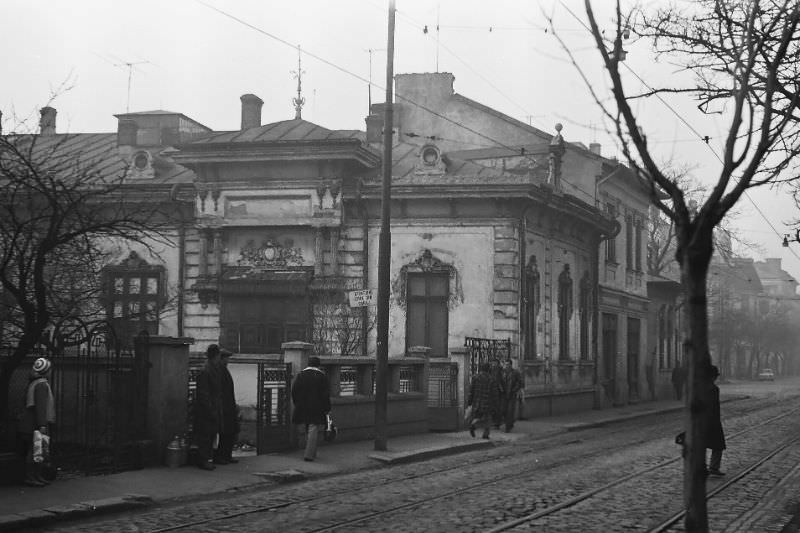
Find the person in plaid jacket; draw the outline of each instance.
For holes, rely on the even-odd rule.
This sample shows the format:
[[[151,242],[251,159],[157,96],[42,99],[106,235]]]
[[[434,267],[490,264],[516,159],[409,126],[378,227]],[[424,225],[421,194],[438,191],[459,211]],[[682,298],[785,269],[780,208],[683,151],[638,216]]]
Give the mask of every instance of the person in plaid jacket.
[[[469,428],[471,436],[475,436],[476,423],[480,425],[483,429],[482,438],[489,439],[493,416],[496,416],[499,410],[499,385],[491,374],[491,367],[489,363],[481,363],[479,367],[479,373],[473,377],[471,384],[469,397],[467,405],[472,407],[472,418]]]

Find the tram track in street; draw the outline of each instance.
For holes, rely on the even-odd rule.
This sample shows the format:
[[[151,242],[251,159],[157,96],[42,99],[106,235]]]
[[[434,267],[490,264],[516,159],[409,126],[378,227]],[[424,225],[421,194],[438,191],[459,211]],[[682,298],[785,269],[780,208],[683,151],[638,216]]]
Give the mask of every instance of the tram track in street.
[[[390,516],[394,513],[412,509],[422,504],[453,497],[473,491],[483,489],[488,485],[530,476],[534,469],[527,469],[514,474],[507,474],[488,479],[439,494],[393,506],[347,520],[324,524],[318,528],[305,530],[317,532],[334,531],[368,521]],[[627,475],[594,489],[585,492],[539,511],[500,525],[491,531],[504,531],[518,525],[544,516],[551,515],[595,496],[631,479],[645,475],[650,472],[679,461],[679,456]],[[217,521],[233,520],[251,515],[278,511],[302,503],[294,500],[289,500],[280,503],[257,507],[201,520],[186,522],[148,531],[155,533],[184,530],[210,524]],[[729,439],[735,439],[740,435],[747,433],[800,410],[796,408],[730,435]],[[407,476],[404,480],[440,475],[447,472],[463,468],[464,464],[460,463],[451,467],[427,471],[417,475]],[[570,454],[566,460],[540,465],[539,470],[543,469],[551,470],[580,458]],[[769,406],[769,402],[759,402],[756,407],[743,409],[739,416],[743,416]],[[470,464],[474,465],[499,460],[504,457],[493,456]],[[361,486],[354,490],[343,491],[338,494],[356,494],[370,488]],[[315,502],[323,502],[330,500],[330,496],[322,496],[311,500]],[[557,439],[551,438],[526,440],[532,442]],[[598,451],[585,453],[582,457],[589,457]],[[523,453],[528,454],[537,453],[536,449]]]

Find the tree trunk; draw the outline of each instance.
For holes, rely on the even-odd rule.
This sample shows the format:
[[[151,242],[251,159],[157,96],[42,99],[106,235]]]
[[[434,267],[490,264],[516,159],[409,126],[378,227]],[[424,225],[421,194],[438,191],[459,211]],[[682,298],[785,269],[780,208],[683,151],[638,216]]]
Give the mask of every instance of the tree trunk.
[[[708,369],[710,362],[708,346],[707,277],[712,248],[710,231],[706,239],[697,238],[691,250],[686,246],[681,262],[681,274],[687,305],[686,309],[689,334],[686,344],[685,351],[688,355],[687,397],[685,415],[686,439],[686,453],[684,459],[684,503],[686,511],[684,527],[687,532],[708,532],[708,524],[706,494],[706,477],[705,418],[709,405]]]

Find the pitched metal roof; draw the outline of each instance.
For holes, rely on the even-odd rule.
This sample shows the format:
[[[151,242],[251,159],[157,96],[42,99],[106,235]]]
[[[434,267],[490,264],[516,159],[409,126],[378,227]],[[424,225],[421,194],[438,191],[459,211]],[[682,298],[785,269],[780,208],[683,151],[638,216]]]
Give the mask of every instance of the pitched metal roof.
[[[349,139],[365,141],[365,133],[358,130],[331,130],[302,119],[293,119],[273,123],[243,130],[219,132],[190,143],[192,145],[234,144],[238,143],[305,142],[318,142],[332,140],[342,140]]]
[[[125,183],[173,184],[190,182],[194,181],[194,173],[187,168],[175,163],[168,157],[154,150],[148,150],[151,156],[154,174],[152,178],[135,179],[132,173],[125,175],[131,164],[129,156],[121,152],[118,146],[116,133],[81,133],[77,134],[29,135],[18,137],[20,143],[33,143],[33,158],[39,158],[47,166],[64,169],[82,168],[105,177],[126,176]],[[134,147],[131,154],[141,151]]]

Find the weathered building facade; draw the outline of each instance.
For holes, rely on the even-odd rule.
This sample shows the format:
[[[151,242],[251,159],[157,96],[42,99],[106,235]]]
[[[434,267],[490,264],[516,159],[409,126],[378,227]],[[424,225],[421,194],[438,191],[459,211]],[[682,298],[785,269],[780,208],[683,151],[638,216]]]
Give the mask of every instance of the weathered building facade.
[[[506,341],[526,380],[526,414],[540,415],[638,400],[644,379],[645,287],[641,272],[646,195],[629,171],[597,150],[564,141],[560,125],[551,135],[455,93],[451,73],[397,75],[393,144],[389,356],[402,358],[419,346],[428,346],[430,358],[446,358],[463,351],[467,338]],[[147,319],[152,333],[192,337],[196,354],[216,342],[240,354],[257,357],[280,352],[284,341],[309,341],[318,354],[345,357],[371,357],[375,352],[374,307],[350,308],[346,298],[348,291],[376,288],[380,213],[382,104],[376,104],[366,122],[366,131],[330,130],[298,118],[261,125],[261,101],[256,95],[243,95],[241,129],[222,133],[212,130],[179,113],[162,111],[119,115],[118,133],[103,136],[104,156],[128,166],[131,180],[166,192],[178,215],[168,241],[153,248],[127,249],[109,269],[108,317],[118,321]]]

